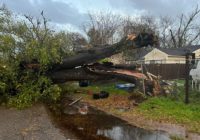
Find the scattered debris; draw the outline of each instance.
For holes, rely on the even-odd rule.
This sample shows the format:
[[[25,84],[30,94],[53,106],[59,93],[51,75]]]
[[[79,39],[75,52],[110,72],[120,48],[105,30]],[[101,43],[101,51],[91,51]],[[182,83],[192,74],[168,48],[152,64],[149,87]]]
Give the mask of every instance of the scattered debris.
[[[135,84],[127,83],[125,84],[116,84],[116,88],[121,89],[128,90],[129,91],[134,89],[135,88]]]
[[[100,91],[100,93],[93,94],[93,99],[99,99],[108,98],[109,97],[109,93],[105,91]]]
[[[138,106],[140,104],[136,102],[134,100],[132,103],[134,106]]]
[[[79,98],[68,105],[70,106],[76,103],[82,99],[82,97]]]
[[[115,70],[114,72],[120,74],[129,75],[127,76],[132,76],[139,79],[146,79],[147,77],[143,74],[139,72],[131,70],[123,70],[117,69],[119,70]]]
[[[135,106],[136,104],[136,106],[140,103],[141,103],[145,100],[147,99],[146,95],[145,95],[141,92],[137,90],[135,91],[134,92],[134,93],[129,96],[128,99],[130,101],[134,103],[131,103]]]
[[[160,79],[161,77],[162,76],[157,76],[149,72],[147,72],[147,74],[150,78],[152,81],[154,77],[154,79]]]
[[[87,87],[89,85],[89,81],[87,80],[83,80],[79,81],[79,86],[82,87]]]
[[[82,106],[84,107],[79,107],[78,110],[79,113],[83,115],[87,115],[88,113],[88,105],[86,104],[84,105]]]
[[[168,94],[176,95],[177,91],[177,88],[178,86],[176,82],[168,81],[163,81],[165,80],[161,81],[161,83],[160,83],[162,87],[162,93],[165,95],[170,95]]]
[[[146,79],[142,79],[146,81],[143,82],[143,87],[142,85],[144,93],[145,94],[149,96],[156,96],[160,94],[162,90],[161,85],[160,87],[161,76],[157,76],[149,72],[146,72]]]
[[[146,92],[146,94],[152,97],[153,96],[150,92]]]

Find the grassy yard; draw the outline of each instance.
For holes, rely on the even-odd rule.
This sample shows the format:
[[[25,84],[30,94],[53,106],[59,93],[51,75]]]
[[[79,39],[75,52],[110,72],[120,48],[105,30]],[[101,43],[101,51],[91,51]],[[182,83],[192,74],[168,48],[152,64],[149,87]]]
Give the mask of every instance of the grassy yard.
[[[173,123],[184,124],[189,131],[196,132],[200,133],[200,92],[196,91],[190,91],[190,102],[187,106],[184,102],[184,89],[183,85],[182,85],[183,81],[177,81],[181,86],[178,86],[177,90],[177,94],[176,96],[172,95],[167,97],[156,97],[150,98],[138,106],[137,111],[144,115],[147,119],[152,119],[158,121],[168,122]]]

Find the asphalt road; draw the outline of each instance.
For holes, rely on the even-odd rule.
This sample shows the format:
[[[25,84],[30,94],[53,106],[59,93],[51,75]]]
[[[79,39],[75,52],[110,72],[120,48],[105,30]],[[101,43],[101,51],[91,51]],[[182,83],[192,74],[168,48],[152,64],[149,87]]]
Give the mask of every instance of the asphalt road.
[[[66,130],[64,135],[59,128],[56,128],[43,105],[34,105],[33,107],[23,110],[19,110],[12,108],[9,109],[4,107],[0,107],[0,140],[72,140],[76,139],[74,135],[69,132],[66,133]]]

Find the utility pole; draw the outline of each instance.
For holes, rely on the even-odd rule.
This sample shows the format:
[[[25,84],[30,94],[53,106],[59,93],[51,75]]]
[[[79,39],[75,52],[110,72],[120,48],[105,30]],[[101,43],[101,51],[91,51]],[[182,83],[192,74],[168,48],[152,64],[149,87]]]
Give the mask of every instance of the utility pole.
[[[185,103],[188,104],[189,102],[189,85],[190,87],[189,82],[190,77],[189,73],[191,68],[195,63],[195,54],[193,53],[186,53],[186,58],[185,56],[186,60],[185,71],[186,71],[185,86]]]
[[[185,103],[188,104],[189,102],[189,68],[190,70],[189,63],[189,57],[190,59],[189,55],[190,56],[188,52],[185,57],[186,61],[185,69],[186,73],[185,82]]]
[[[142,82],[143,86],[143,90],[144,96],[146,92],[145,89],[145,82],[143,77]],[[144,74],[143,65],[141,61],[141,66],[142,74]]]

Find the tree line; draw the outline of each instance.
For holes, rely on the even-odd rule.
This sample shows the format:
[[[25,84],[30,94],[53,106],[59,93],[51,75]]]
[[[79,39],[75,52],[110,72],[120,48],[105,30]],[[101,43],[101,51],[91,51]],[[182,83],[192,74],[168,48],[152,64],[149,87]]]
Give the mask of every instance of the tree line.
[[[160,47],[169,48],[179,48],[187,46],[193,44],[198,44],[200,39],[200,10],[197,5],[193,11],[172,17],[166,16],[154,17],[149,15],[145,15],[135,17],[118,15],[111,12],[106,12],[90,13],[88,14],[89,18],[89,22],[83,24],[82,29],[89,39],[86,42],[91,45],[111,44],[115,42],[125,35],[133,33],[138,34],[136,33],[142,32],[153,33],[159,37]],[[81,38],[84,39],[84,37]]]

